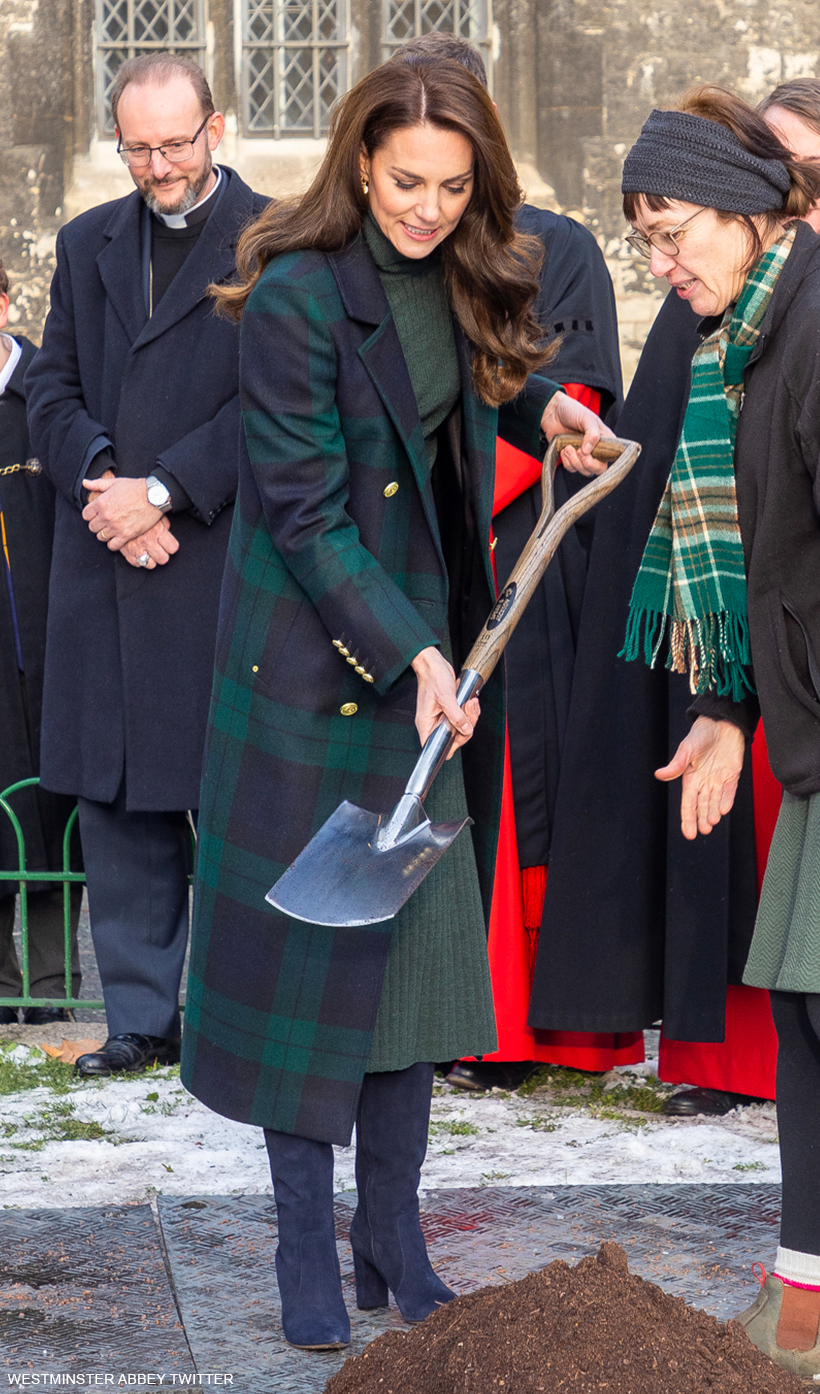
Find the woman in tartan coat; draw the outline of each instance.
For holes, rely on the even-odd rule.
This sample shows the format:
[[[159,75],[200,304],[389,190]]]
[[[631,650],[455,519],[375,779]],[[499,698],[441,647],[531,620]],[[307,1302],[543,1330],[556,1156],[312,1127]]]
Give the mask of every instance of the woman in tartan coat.
[[[495,1048],[485,935],[500,799],[504,728],[502,681],[487,683],[481,722],[477,700],[462,711],[455,702],[455,673],[494,602],[489,542],[496,430],[532,454],[545,434],[581,428],[587,439],[566,463],[587,473],[598,472],[590,452],[604,428],[594,415],[530,371],[545,361],[531,307],[537,290],[535,245],[512,228],[520,193],[500,123],[481,85],[457,63],[387,64],[367,76],[339,105],[323,169],[304,198],[273,207],[246,234],[239,251],[240,287],[219,295],[224,307],[242,316],[240,381],[247,444],[223,590],[209,740],[200,808],[196,901],[182,1076],[192,1092],[221,1113],[265,1127],[279,1222],[277,1269],[286,1339],[312,1349],[349,1341],[333,1228],[332,1143],[347,1144],[356,1121],[359,1205],[351,1229],[359,1307],[384,1306],[391,1288],[406,1320],[419,1321],[453,1295],[431,1269],[419,1223],[417,1185],[426,1148],[433,1061]],[[393,922],[367,928],[333,929],[288,919],[265,903],[265,893],[344,798],[377,812],[394,806],[426,736],[445,717],[462,747],[437,778],[426,807],[433,820],[475,819]]]

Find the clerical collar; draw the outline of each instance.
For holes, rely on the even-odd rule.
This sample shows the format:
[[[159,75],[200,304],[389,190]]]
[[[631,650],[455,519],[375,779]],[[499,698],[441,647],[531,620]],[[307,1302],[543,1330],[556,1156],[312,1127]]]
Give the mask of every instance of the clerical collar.
[[[222,172],[219,166],[215,166],[216,180],[210,192],[186,213],[176,214],[155,213],[154,215],[168,227],[174,229],[183,229],[194,226],[209,216],[211,209],[208,205],[219,189],[223,178]]]
[[[0,370],[0,396],[2,396],[11,380],[22,354],[21,345],[11,336],[0,332],[0,337],[3,341],[3,345],[8,352],[8,357]]]

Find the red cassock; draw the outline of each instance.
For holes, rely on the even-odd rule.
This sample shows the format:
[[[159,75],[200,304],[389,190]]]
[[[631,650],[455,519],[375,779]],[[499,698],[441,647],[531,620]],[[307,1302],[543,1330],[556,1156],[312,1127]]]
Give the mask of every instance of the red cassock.
[[[508,746],[506,758],[498,850],[488,946],[499,1046],[496,1053],[482,1057],[487,1062],[531,1060],[594,1071],[605,1071],[616,1065],[636,1063],[644,1059],[643,1032],[617,1034],[536,1030],[527,1025],[533,970],[547,877],[547,867],[519,868]],[[494,514],[498,513],[540,478],[542,463],[500,440],[497,444]],[[600,409],[600,393],[580,385],[564,383],[563,390],[598,413]]]

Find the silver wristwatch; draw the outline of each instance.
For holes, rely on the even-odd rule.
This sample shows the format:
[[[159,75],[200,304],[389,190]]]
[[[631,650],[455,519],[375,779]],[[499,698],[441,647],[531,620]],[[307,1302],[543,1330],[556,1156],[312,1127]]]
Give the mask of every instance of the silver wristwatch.
[[[171,494],[165,484],[154,475],[146,477],[148,503],[158,508],[163,514],[171,510],[173,505]]]

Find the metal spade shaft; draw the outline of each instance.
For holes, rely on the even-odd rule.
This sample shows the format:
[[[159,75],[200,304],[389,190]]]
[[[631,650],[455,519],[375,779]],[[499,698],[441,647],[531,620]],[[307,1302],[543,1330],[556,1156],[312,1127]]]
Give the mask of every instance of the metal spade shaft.
[[[445,720],[428,737],[400,800],[389,815],[376,815],[344,801],[265,897],[272,905],[290,916],[323,925],[348,926],[380,923],[393,917],[421,882],[467,822],[433,825],[423,811],[425,798],[455,739]],[[561,435],[552,440],[542,468],[542,508],[538,523],[467,658],[459,679],[457,699],[460,706],[479,693],[497,664],[528,603],[566,532],[589,508],[613,491],[633,466],[641,450],[639,443],[615,439],[601,441],[594,451],[595,458],[615,463],[589,483],[555,512],[553,483],[558,457],[565,446],[581,444],[580,435]]]

